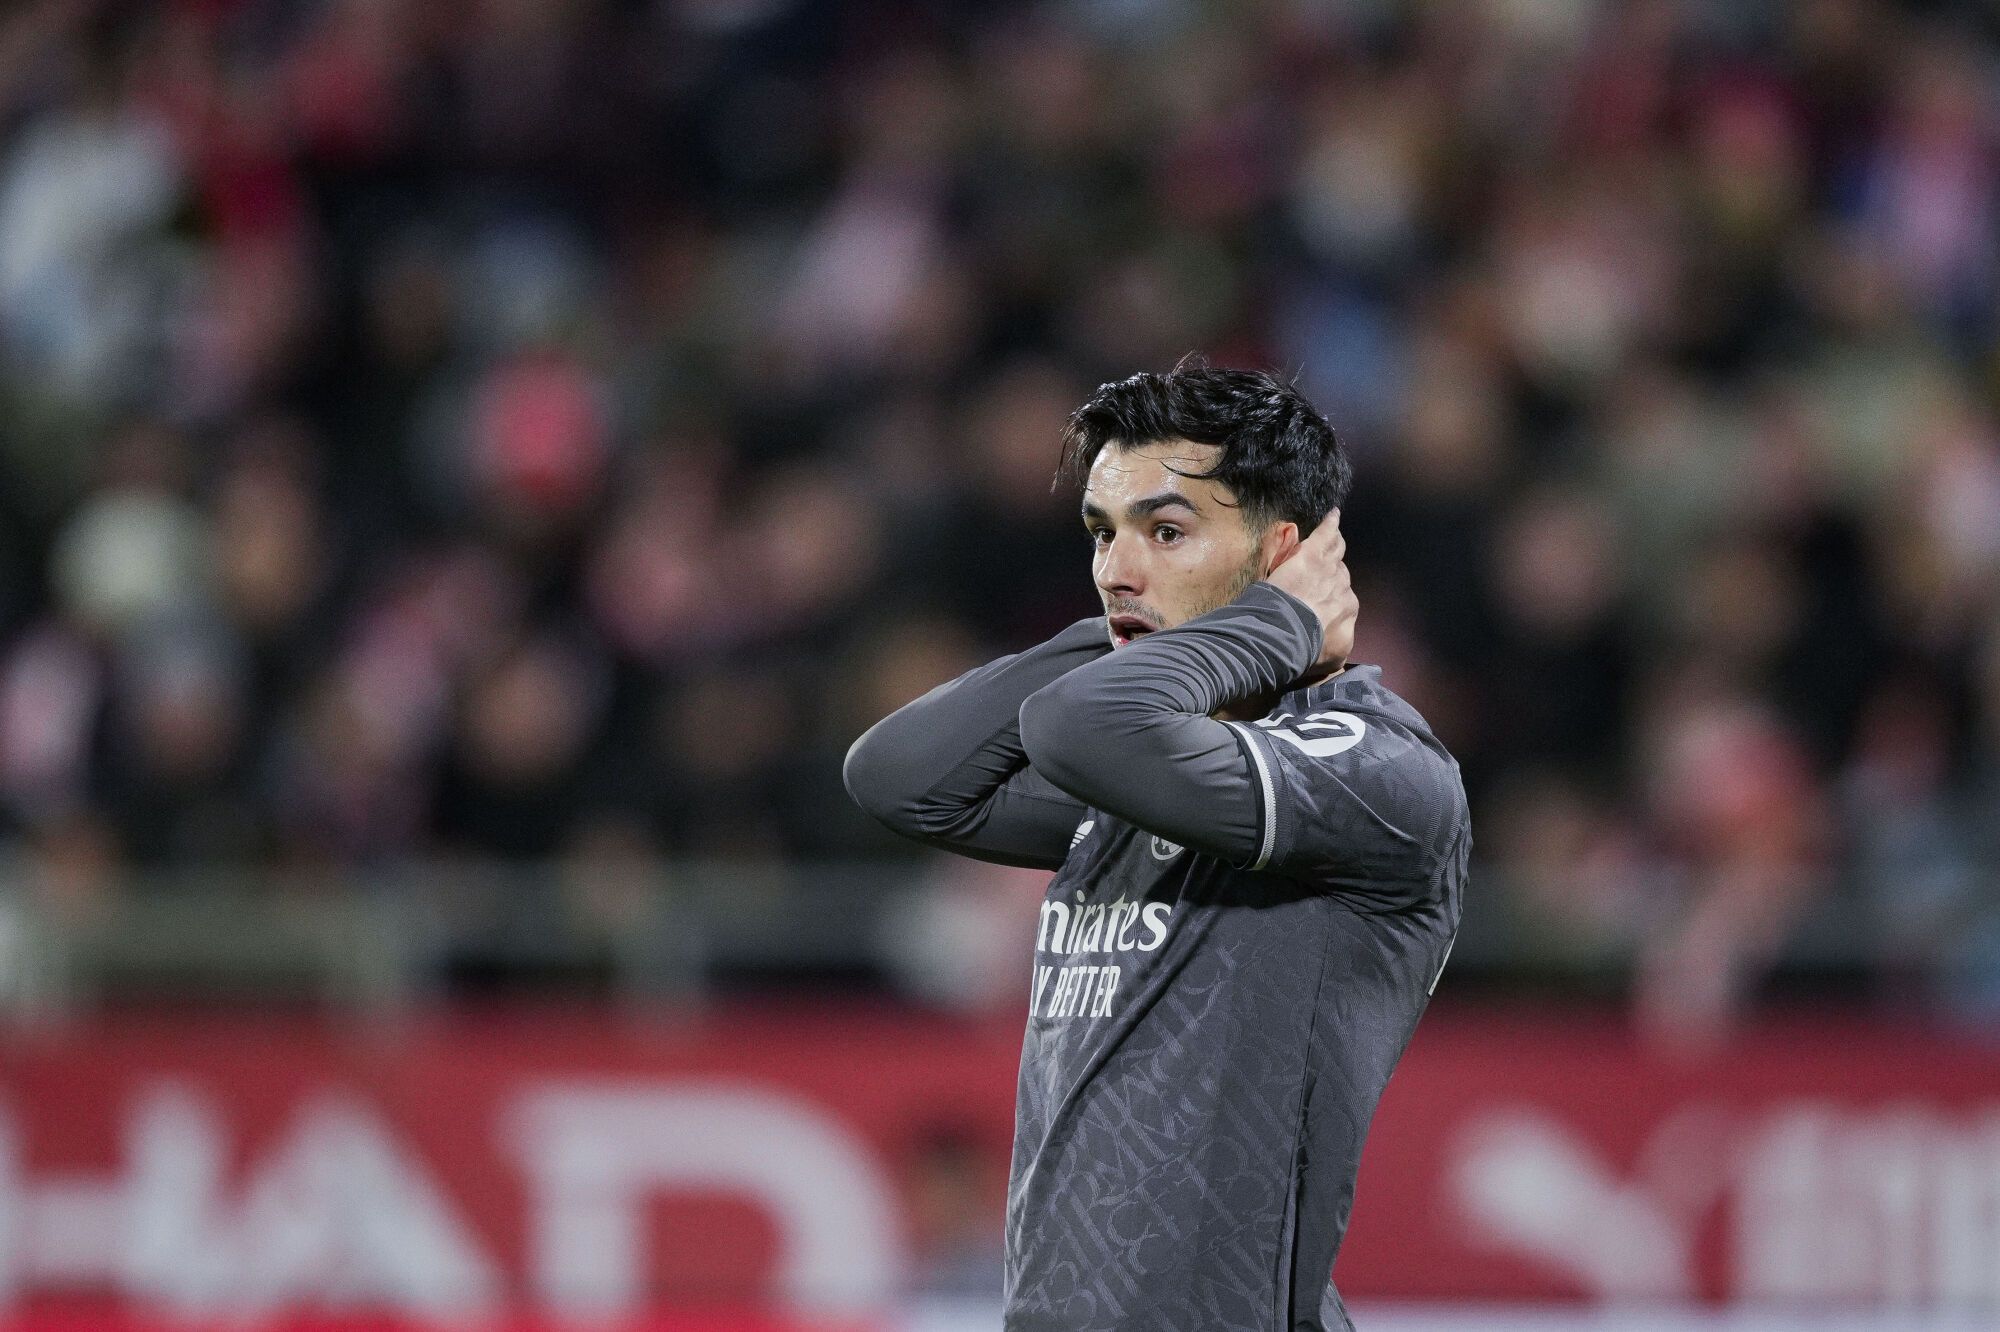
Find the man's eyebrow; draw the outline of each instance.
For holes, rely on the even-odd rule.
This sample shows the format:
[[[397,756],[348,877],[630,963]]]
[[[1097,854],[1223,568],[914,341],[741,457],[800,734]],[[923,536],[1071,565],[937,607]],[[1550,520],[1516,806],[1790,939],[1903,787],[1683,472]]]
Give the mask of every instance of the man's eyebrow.
[[[1169,507],[1177,506],[1187,509],[1189,513],[1199,515],[1199,511],[1191,500],[1176,491],[1169,491],[1135,501],[1128,508],[1128,515],[1132,518],[1136,519]]]
[[[1163,509],[1178,506],[1197,516],[1201,514],[1193,502],[1179,492],[1169,491],[1136,500],[1126,507],[1128,519],[1136,520]],[[1109,516],[1106,511],[1096,504],[1086,499],[1082,506],[1082,516],[1087,521],[1105,521]]]

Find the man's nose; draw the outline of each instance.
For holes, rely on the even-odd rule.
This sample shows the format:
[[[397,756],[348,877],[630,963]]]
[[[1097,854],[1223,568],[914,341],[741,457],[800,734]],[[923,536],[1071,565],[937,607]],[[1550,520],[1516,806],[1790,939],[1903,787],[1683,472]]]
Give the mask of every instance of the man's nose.
[[[1095,570],[1095,579],[1101,591],[1107,594],[1134,597],[1144,594],[1143,574],[1133,543],[1123,536],[1115,536],[1098,557]]]

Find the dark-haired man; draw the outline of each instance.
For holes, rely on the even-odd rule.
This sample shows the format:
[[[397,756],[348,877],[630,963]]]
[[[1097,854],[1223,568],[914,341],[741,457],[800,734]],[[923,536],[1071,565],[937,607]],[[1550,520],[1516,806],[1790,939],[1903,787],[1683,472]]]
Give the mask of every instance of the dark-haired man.
[[[1017,1332],[1322,1332],[1351,1326],[1329,1274],[1348,1219],[1364,1131],[1442,968],[1457,926],[1471,836],[1457,766],[1413,709],[1383,686],[1377,667],[1348,664],[1356,612],[1336,518],[1351,472],[1333,429],[1292,387],[1267,375],[1189,365],[1102,386],[1069,423],[1064,466],[1084,483],[1082,510],[1105,614],[937,688],[870,729],[848,753],[846,783],[862,806],[900,832],[974,857],[1058,869],[1042,906],[1020,1078],[1007,1225],[1005,1328]]]

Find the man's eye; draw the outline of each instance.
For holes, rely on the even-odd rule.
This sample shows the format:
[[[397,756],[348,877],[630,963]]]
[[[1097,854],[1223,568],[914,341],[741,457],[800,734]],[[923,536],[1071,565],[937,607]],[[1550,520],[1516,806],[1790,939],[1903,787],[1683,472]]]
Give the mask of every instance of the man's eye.
[[[1088,530],[1089,536],[1093,544],[1100,547],[1107,544],[1111,538],[1112,534],[1108,528],[1097,527]]]
[[[1164,544],[1172,544],[1179,541],[1184,535],[1180,529],[1171,525],[1162,524],[1155,529],[1155,538]]]

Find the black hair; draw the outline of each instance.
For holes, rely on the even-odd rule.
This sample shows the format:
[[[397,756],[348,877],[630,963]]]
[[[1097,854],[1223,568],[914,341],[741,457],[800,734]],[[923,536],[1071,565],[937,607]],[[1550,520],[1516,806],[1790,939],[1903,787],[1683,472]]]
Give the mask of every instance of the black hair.
[[[1351,460],[1332,426],[1294,386],[1268,373],[1212,367],[1199,357],[1189,357],[1165,374],[1146,372],[1100,386],[1072,416],[1064,433],[1060,476],[1083,485],[1096,458],[1108,444],[1122,448],[1181,439],[1220,447],[1221,452],[1208,472],[1182,474],[1218,481],[1233,493],[1253,529],[1286,519],[1297,524],[1302,536],[1310,533],[1331,509],[1344,505],[1352,482]]]

